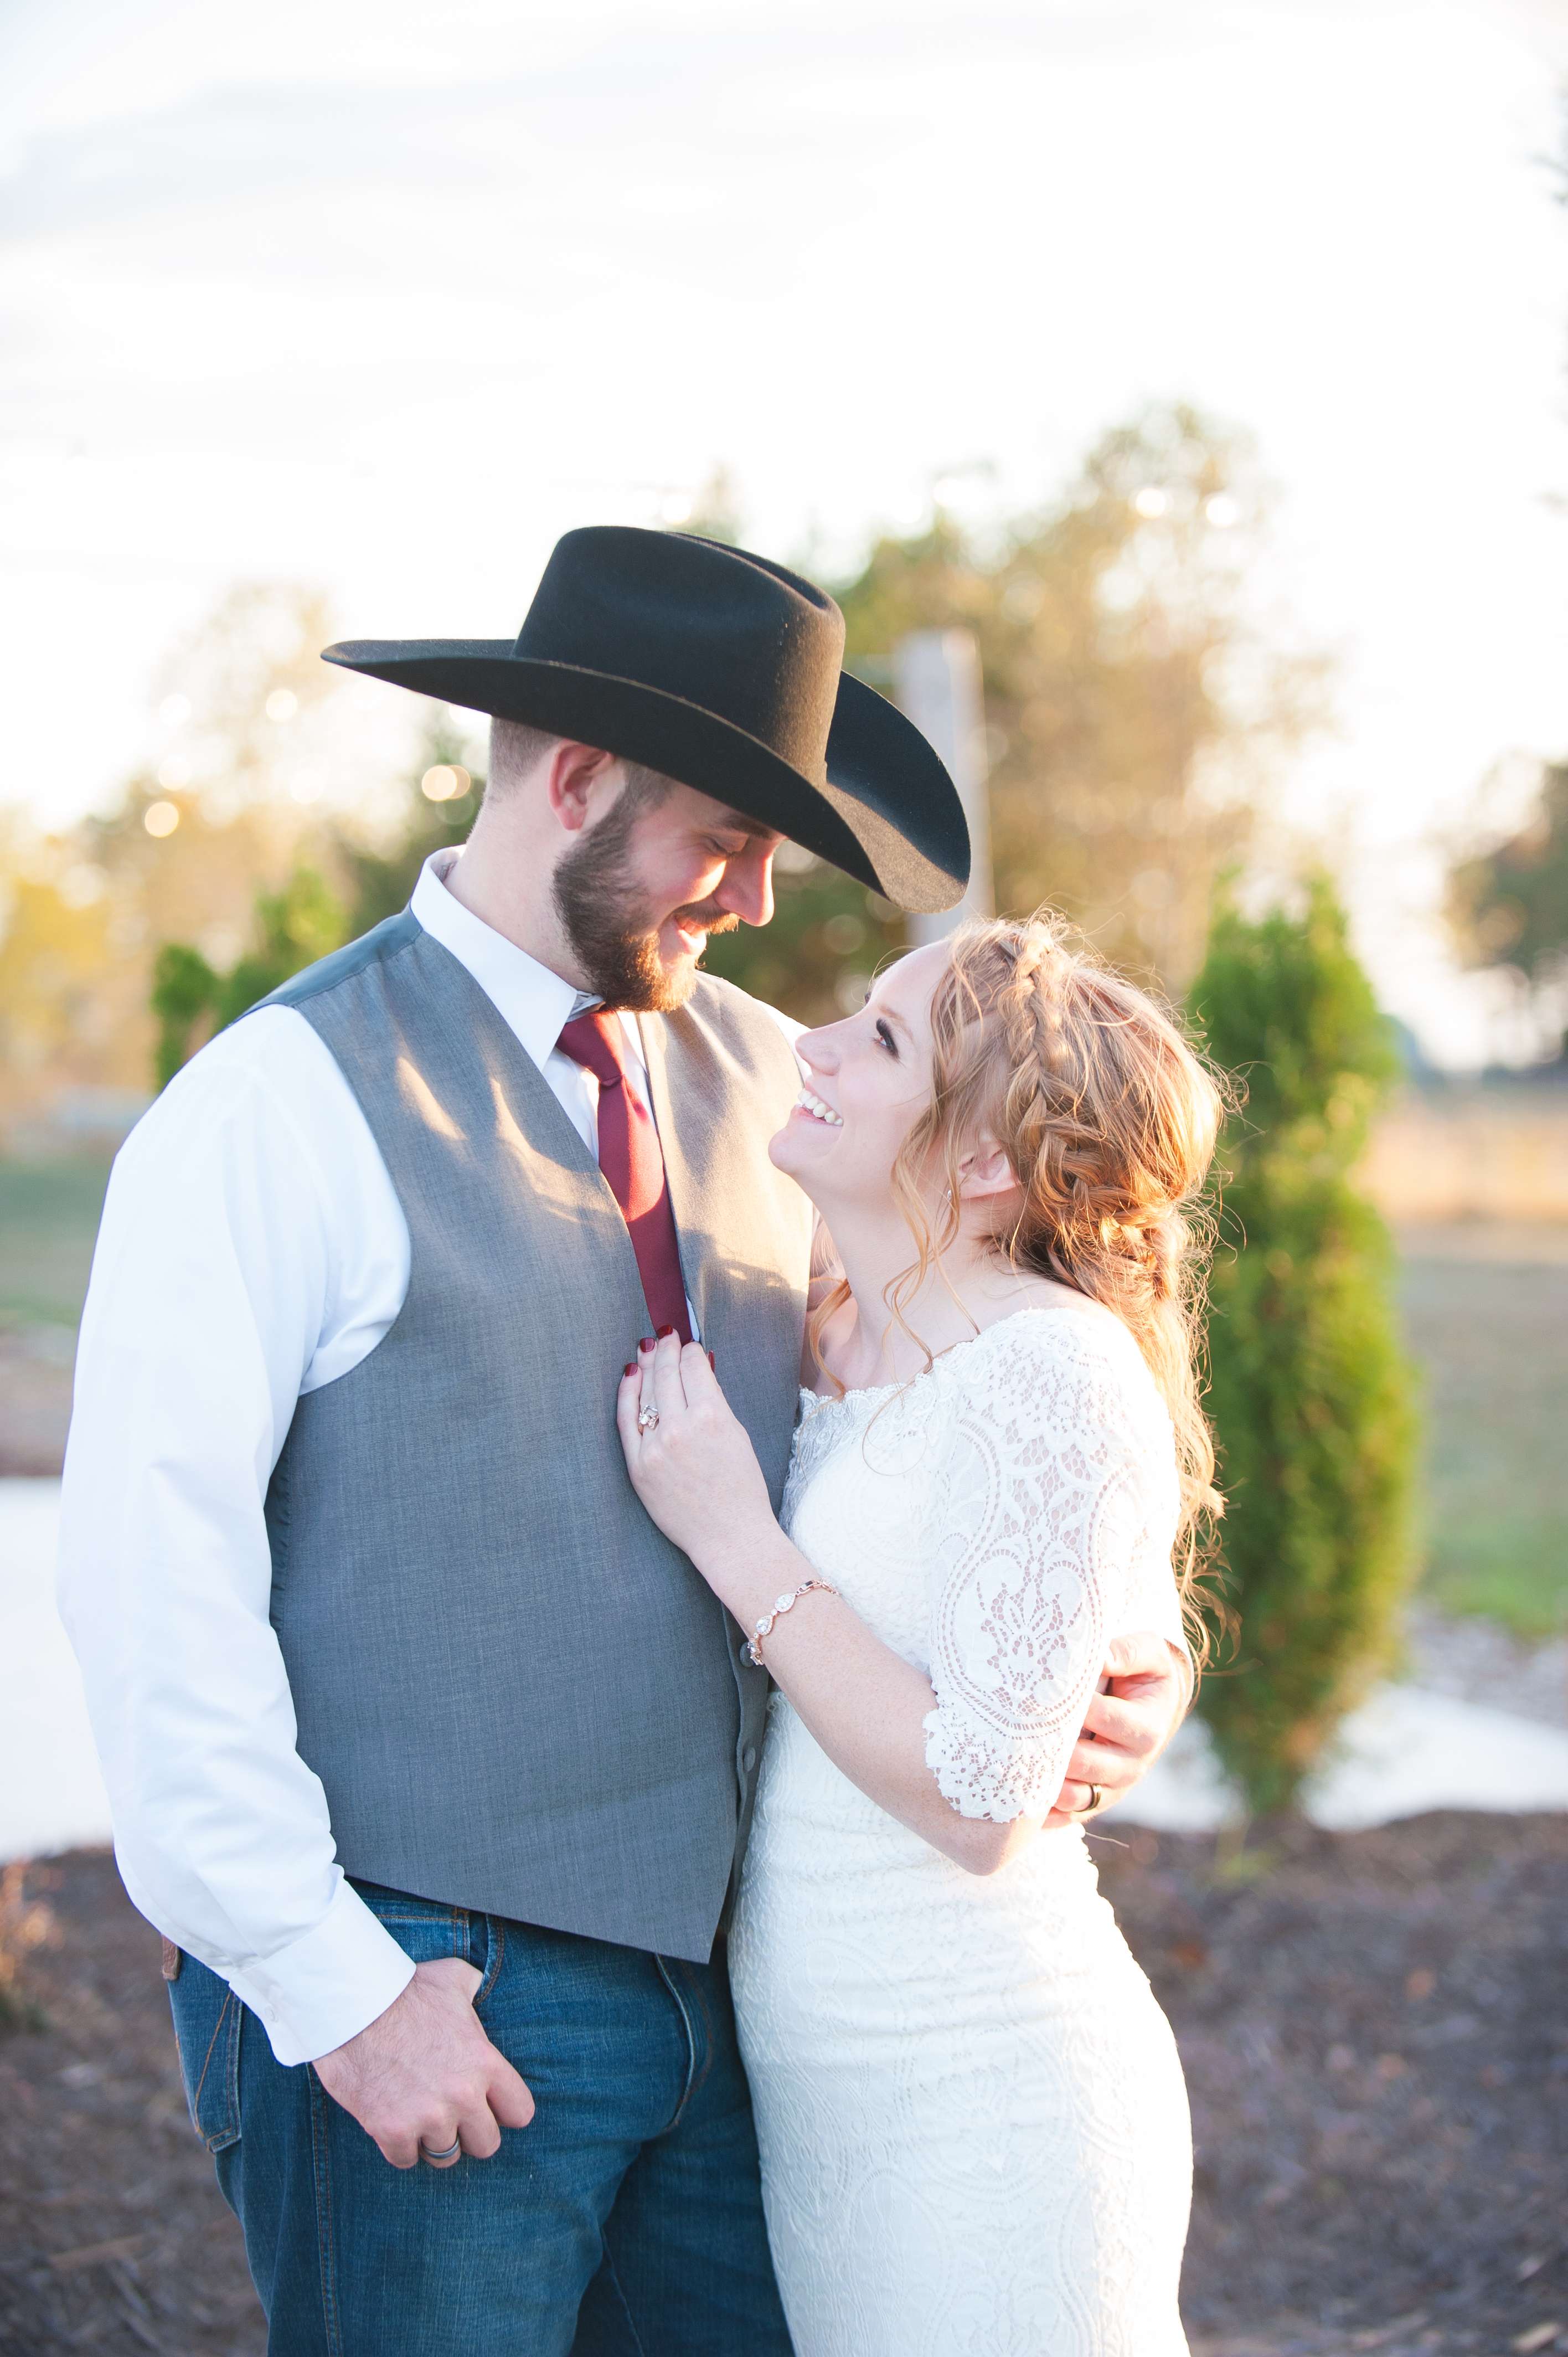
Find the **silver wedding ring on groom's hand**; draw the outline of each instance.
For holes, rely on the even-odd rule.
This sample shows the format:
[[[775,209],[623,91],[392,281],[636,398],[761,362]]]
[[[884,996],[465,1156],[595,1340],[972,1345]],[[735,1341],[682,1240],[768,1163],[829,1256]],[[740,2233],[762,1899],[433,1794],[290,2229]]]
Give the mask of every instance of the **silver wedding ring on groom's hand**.
[[[433,2151],[421,2140],[419,2146],[420,2159],[431,2163],[446,2162],[457,2155],[461,2148],[461,2140],[459,2136],[447,2147],[439,2151]]]

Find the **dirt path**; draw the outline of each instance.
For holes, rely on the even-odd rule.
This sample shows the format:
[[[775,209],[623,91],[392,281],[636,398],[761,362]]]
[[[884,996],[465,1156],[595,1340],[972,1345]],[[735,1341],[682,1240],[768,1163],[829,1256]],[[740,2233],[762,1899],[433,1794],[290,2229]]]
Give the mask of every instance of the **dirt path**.
[[[1218,1861],[1212,1840],[1139,1835],[1127,1851],[1098,1845],[1105,1886],[1177,2029],[1192,2091],[1198,2167],[1185,2303],[1196,2357],[1415,2357],[1415,2352],[1568,2350],[1568,1817],[1509,1818],[1443,1813],[1363,1835],[1296,1832],[1272,1860]],[[184,2357],[258,2357],[264,2343],[236,2233],[183,2110],[154,1936],[129,1909],[106,1856],[82,1852],[30,1872],[27,1892],[51,1910],[54,1943],[27,1951],[24,1987],[48,2013],[48,2028],[0,2033],[0,2351],[9,2357],[76,2348]]]

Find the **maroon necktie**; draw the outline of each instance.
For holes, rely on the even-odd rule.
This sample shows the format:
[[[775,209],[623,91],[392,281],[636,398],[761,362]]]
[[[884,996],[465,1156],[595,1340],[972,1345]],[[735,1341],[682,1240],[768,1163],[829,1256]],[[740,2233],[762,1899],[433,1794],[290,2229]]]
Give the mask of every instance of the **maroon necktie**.
[[[597,1123],[599,1168],[622,1211],[632,1243],[653,1328],[674,1327],[683,1342],[693,1340],[675,1227],[661,1147],[652,1116],[634,1088],[627,1084],[626,1041],[620,1017],[598,1009],[570,1020],[558,1035],[561,1050],[596,1077],[600,1087]]]

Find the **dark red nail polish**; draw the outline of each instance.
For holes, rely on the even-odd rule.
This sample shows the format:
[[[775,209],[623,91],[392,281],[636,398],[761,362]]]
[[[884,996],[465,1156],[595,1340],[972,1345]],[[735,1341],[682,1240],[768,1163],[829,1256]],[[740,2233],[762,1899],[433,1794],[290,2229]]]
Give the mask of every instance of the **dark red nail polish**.
[[[707,1354],[710,1365],[716,1372],[716,1365],[714,1352],[710,1350]]]
[[[673,1335],[676,1330],[672,1324],[663,1326],[658,1329],[657,1339],[665,1339]]]
[[[655,1346],[655,1338],[648,1337],[640,1339],[639,1346],[639,1351],[645,1351],[653,1350]]]
[[[633,1361],[626,1364],[623,1369],[623,1376],[628,1377],[636,1374],[639,1371],[637,1363]]]

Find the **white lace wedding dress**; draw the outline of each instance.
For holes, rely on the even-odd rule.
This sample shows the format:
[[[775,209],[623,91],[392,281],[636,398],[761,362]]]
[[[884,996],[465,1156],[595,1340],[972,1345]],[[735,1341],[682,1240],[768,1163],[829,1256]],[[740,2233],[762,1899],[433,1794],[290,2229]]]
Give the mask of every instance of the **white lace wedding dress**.
[[[755,2100],[770,2240],[797,2357],[1176,2357],[1186,2350],[1176,2298],[1190,2191],[1190,2137],[1183,2078],[1169,2028],[1117,1929],[1078,1830],[1044,1833],[993,1877],[972,1877],[881,1810],[840,1773],[775,1690],[755,1819],[729,1949],[741,2043]],[[963,1814],[1004,1819],[1049,1805],[1113,1635],[1144,1628],[1181,1635],[1170,1557],[1177,1502],[1172,1429],[1134,1341],[1111,1313],[1069,1302],[1015,1313],[946,1355],[916,1382],[822,1402],[805,1393],[782,1518],[795,1543],[890,1647],[931,1676],[927,1756],[943,1792]]]

